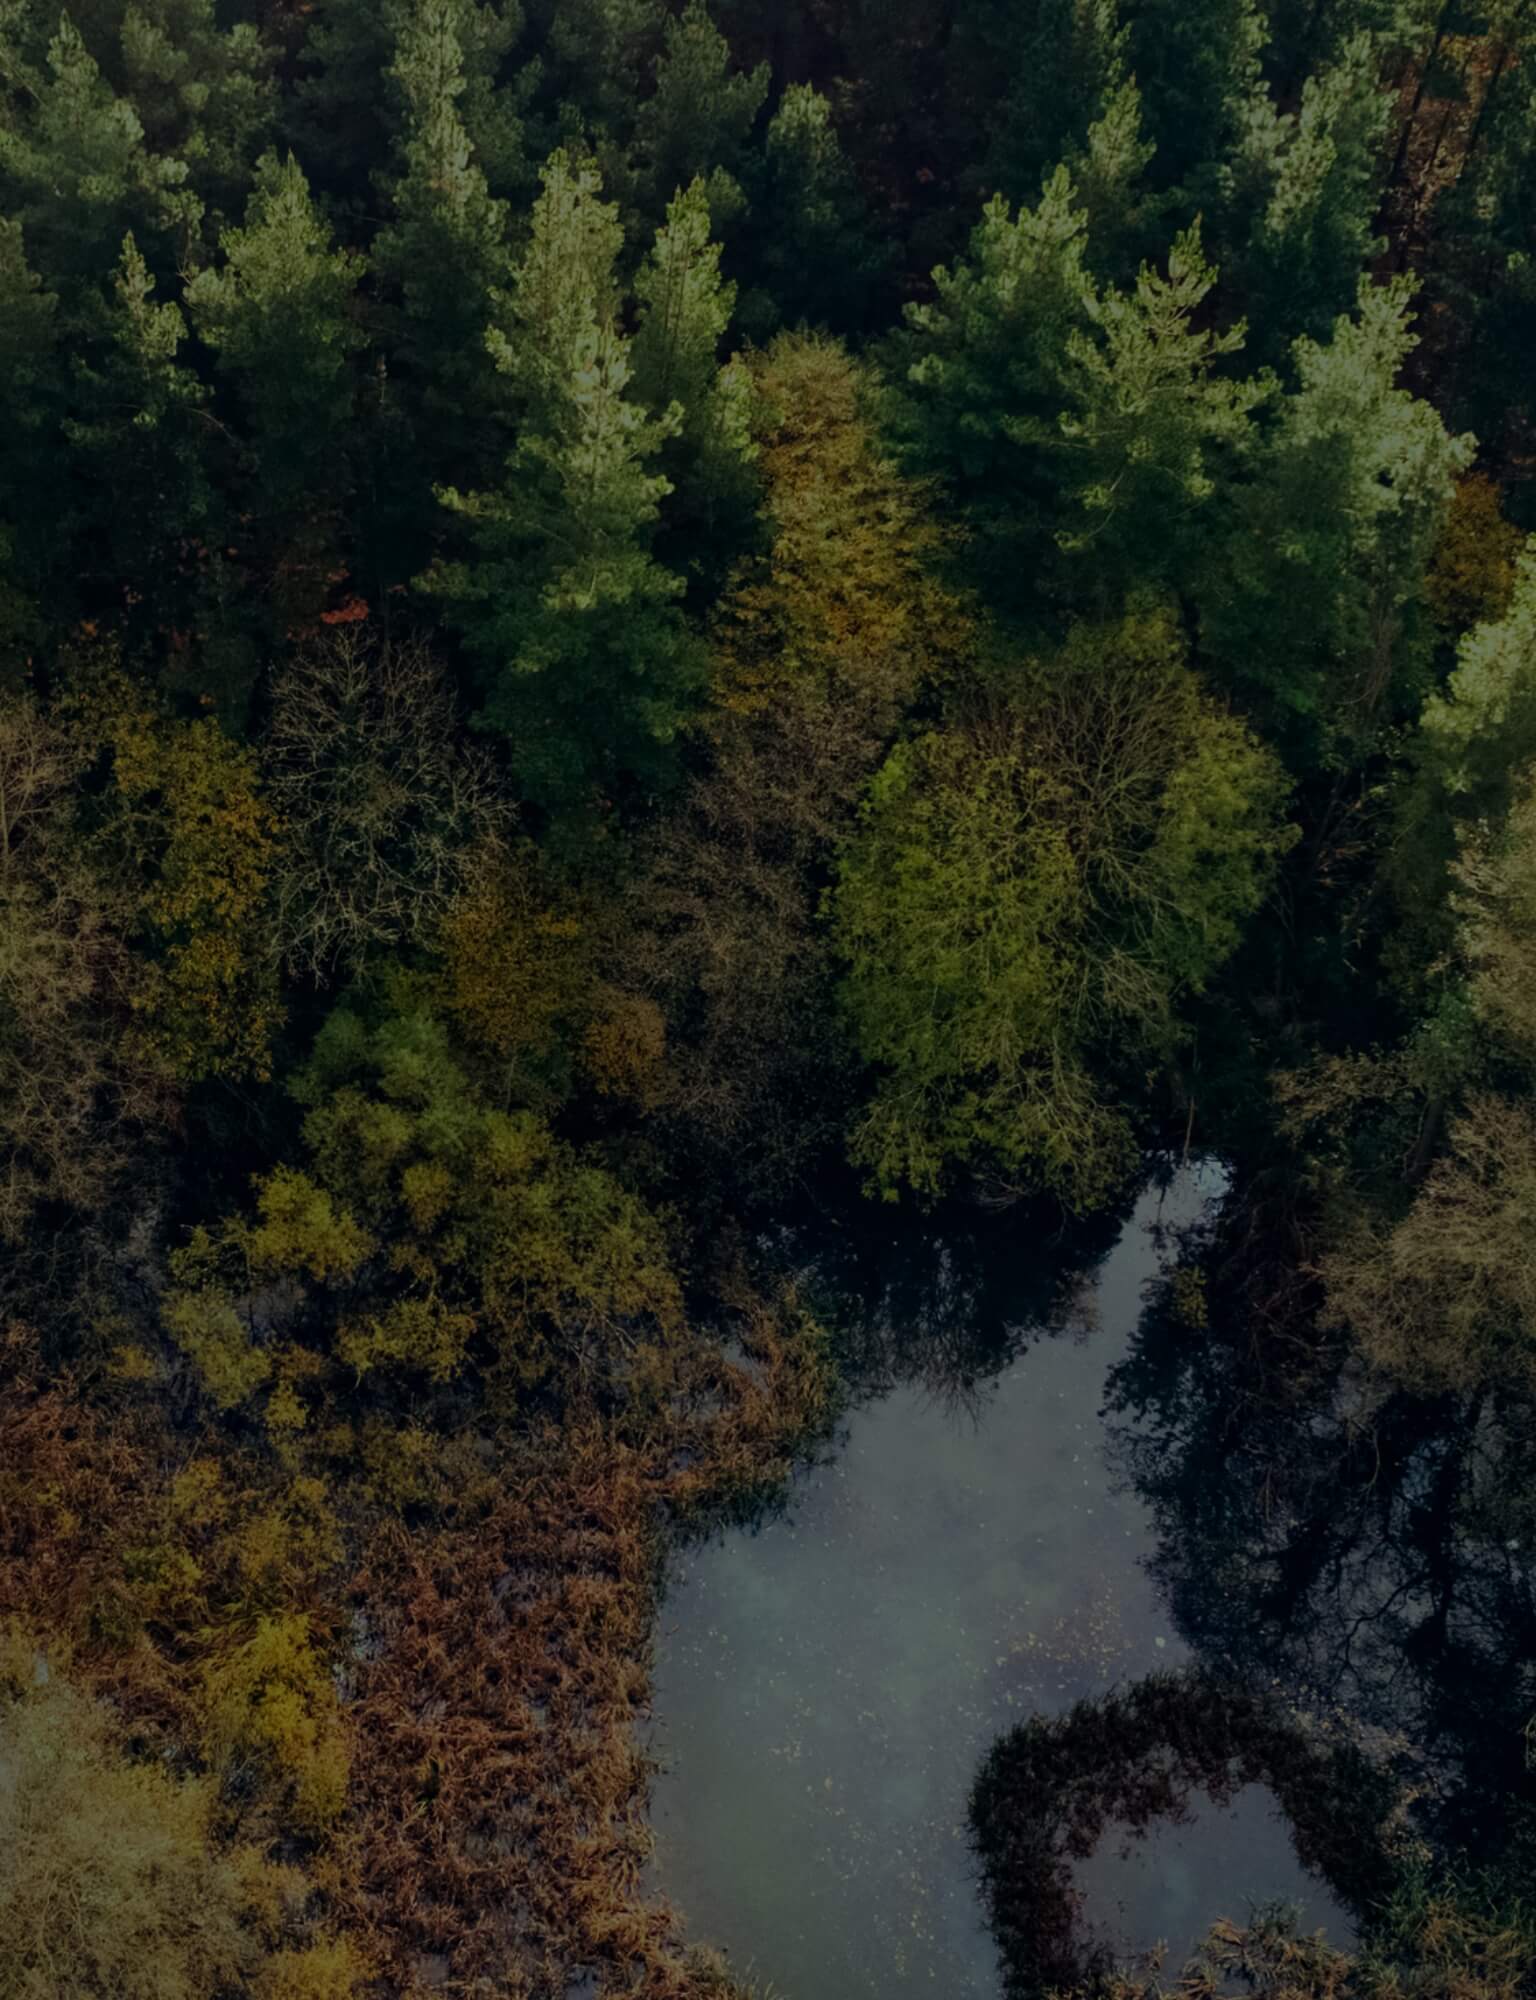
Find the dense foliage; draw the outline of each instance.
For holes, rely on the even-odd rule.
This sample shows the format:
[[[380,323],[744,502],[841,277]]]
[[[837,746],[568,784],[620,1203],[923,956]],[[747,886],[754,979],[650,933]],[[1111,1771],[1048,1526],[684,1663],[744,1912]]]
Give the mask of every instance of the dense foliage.
[[[662,1536],[672,1524],[762,1497],[837,1407],[833,1344],[766,1227],[801,1203],[1033,1202],[1044,1226],[1114,1208],[1148,1148],[1220,1150],[1234,1170],[1228,1233],[1183,1275],[1217,1401],[1248,1361],[1306,1384],[1317,1442],[1347,1392],[1349,1440],[1432,1419],[1482,1455],[1461,1532],[1480,1551],[1524,1535],[1536,1395],[1536,545],[1531,463],[1536,18],[1500,0],[166,0],[0,4],[0,1281],[0,1993],[331,1999],[435,1990],[708,1996],[728,1983],[639,1889],[646,1766],[633,1741]],[[1483,1759],[1494,1844],[1515,1842],[1529,1761]],[[1359,1968],[1318,1960],[1299,1985],[1353,1992]]]

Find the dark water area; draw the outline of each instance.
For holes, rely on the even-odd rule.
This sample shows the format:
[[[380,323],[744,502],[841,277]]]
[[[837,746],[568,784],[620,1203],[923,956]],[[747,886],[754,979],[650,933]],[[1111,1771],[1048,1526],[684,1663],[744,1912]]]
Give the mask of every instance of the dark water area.
[[[1182,1226],[1197,1219],[1222,1188],[1220,1169],[1201,1165],[1144,1194],[1063,1320],[1015,1329],[998,1373],[956,1398],[919,1370],[853,1409],[837,1452],[797,1480],[786,1517],[687,1549],[676,1559],[659,1623],[651,1748],[664,1765],[653,1791],[654,1881],[684,1914],[693,1937],[725,1949],[734,1971],[794,2000],[835,2000],[925,1992],[978,2000],[999,1992],[995,1948],[985,1925],[964,1820],[979,1757],[1003,1730],[1033,1714],[1049,1714],[1189,1658],[1149,1567],[1157,1545],[1147,1503],[1117,1474],[1103,1415],[1107,1378],[1127,1357],[1144,1295]],[[1158,1824],[1144,1838],[1108,1839],[1077,1871],[1088,1920],[1131,1952],[1165,1941],[1179,1958],[1216,1916],[1243,1917],[1254,1900],[1296,1902],[1304,1924],[1347,1942],[1349,1922],[1323,1885],[1300,1868],[1285,1821],[1264,1789],[1250,1785],[1223,1808],[1194,1798],[1188,1824]]]

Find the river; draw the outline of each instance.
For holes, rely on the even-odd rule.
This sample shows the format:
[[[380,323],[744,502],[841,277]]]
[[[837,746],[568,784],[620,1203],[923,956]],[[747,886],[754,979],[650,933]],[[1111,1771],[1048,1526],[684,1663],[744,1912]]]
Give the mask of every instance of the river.
[[[1188,1658],[1145,1565],[1155,1546],[1146,1507],[1112,1475],[1101,1412],[1107,1372],[1123,1359],[1171,1230],[1197,1217],[1222,1188],[1220,1169],[1201,1164],[1146,1192],[1087,1282],[1080,1325],[1059,1331],[1021,1329],[1001,1370],[972,1397],[955,1399],[909,1379],[854,1406],[836,1453],[798,1478],[785,1516],[690,1547],[675,1558],[658,1630],[651,1747],[663,1766],[653,1788],[654,1880],[685,1916],[691,1937],[723,1948],[735,1973],[791,2000],[888,2000],[907,1992],[986,2000],[1000,1989],[963,1824],[978,1757],[1004,1727]],[[1254,1897],[1287,1899],[1343,1942],[1348,1924],[1324,1887],[1301,1870],[1274,1802],[1258,1787],[1126,1846],[1110,1841],[1079,1872],[1088,1915],[1129,1950],[1164,1940],[1182,1951],[1216,1915],[1240,1916]]]

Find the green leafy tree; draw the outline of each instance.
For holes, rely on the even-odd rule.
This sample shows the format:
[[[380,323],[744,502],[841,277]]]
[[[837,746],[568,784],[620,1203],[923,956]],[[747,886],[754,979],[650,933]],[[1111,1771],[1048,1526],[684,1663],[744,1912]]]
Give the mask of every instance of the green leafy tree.
[[[216,1401],[227,1407],[264,1393],[269,1423],[288,1429],[308,1421],[300,1383],[315,1376],[289,1363],[284,1336],[319,1331],[329,1357],[355,1378],[381,1372],[438,1382],[487,1369],[518,1387],[548,1379],[617,1381],[642,1347],[664,1347],[680,1324],[678,1293],[658,1221],[603,1168],[562,1142],[531,1112],[496,1108],[483,1096],[430,1007],[404,989],[372,1016],[345,1007],[330,1017],[292,1088],[304,1107],[305,1168],[279,1167],[259,1179],[254,1213],[197,1233],[177,1259],[166,1321]],[[293,1312],[275,1328],[258,1307],[260,1289],[280,1280],[293,1288]]]
[[[1164,1057],[1177,1042],[1179,999],[1200,989],[1236,947],[1286,840],[1278,817],[1286,785],[1273,757],[1201,692],[1167,616],[1141,611],[1120,627],[1077,627],[1060,656],[1025,670],[1017,693],[970,724],[920,734],[895,749],[869,789],[862,824],[843,855],[830,905],[835,945],[847,968],[841,992],[859,1051],[875,1071],[875,1094],[853,1137],[853,1157],[889,1197],[905,1186],[933,1196],[960,1170],[1053,1192],[1072,1208],[1090,1209],[1110,1195],[1135,1155],[1125,1070]]]
[[[515,276],[505,328],[496,330],[493,349],[526,412],[504,485],[490,492],[442,495],[468,527],[474,559],[440,566],[432,579],[483,672],[487,721],[510,737],[513,765],[530,794],[548,805],[582,806],[595,786],[611,787],[627,776],[652,780],[666,770],[670,743],[704,676],[700,653],[676,606],[682,582],[655,561],[649,547],[668,480],[648,467],[683,419],[676,405],[655,419],[629,397],[631,341],[619,330],[615,266],[623,231],[613,207],[601,201],[598,172],[559,152],[546,168],[529,249]]]
[[[831,997],[835,970],[817,910],[832,847],[852,826],[860,793],[887,750],[903,711],[926,689],[953,675],[976,640],[967,612],[934,577],[944,536],[923,491],[888,460],[872,416],[869,371],[829,338],[786,334],[751,360],[770,547],[742,558],[710,624],[714,701],[697,725],[702,766],[666,813],[646,831],[615,926],[613,981],[662,1011],[666,1034],[654,1090],[657,1114],[714,1186],[780,1190],[836,1138],[847,1095],[848,1049]]]

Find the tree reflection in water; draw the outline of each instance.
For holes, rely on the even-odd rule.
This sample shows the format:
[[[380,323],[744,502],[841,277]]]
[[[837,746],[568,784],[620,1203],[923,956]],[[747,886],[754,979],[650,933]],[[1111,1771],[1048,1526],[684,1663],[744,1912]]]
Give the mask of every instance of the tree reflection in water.
[[[1536,1603],[1528,1538],[1532,1531],[1532,1410],[1486,1394],[1421,1400],[1367,1383],[1339,1345],[1302,1330],[1294,1316],[1267,1320],[1252,1314],[1253,1214],[1231,1198],[1211,1224],[1190,1233],[1181,1268],[1153,1288],[1129,1356],[1111,1375],[1106,1414],[1120,1470],[1152,1508],[1160,1546],[1151,1563],[1178,1629],[1203,1662],[1255,1686],[1272,1685],[1380,1733],[1396,1764],[1420,1789],[1417,1818],[1438,1847],[1495,1858],[1536,1802],[1528,1729],[1536,1712]],[[1192,1273],[1210,1273],[1209,1298]]]

